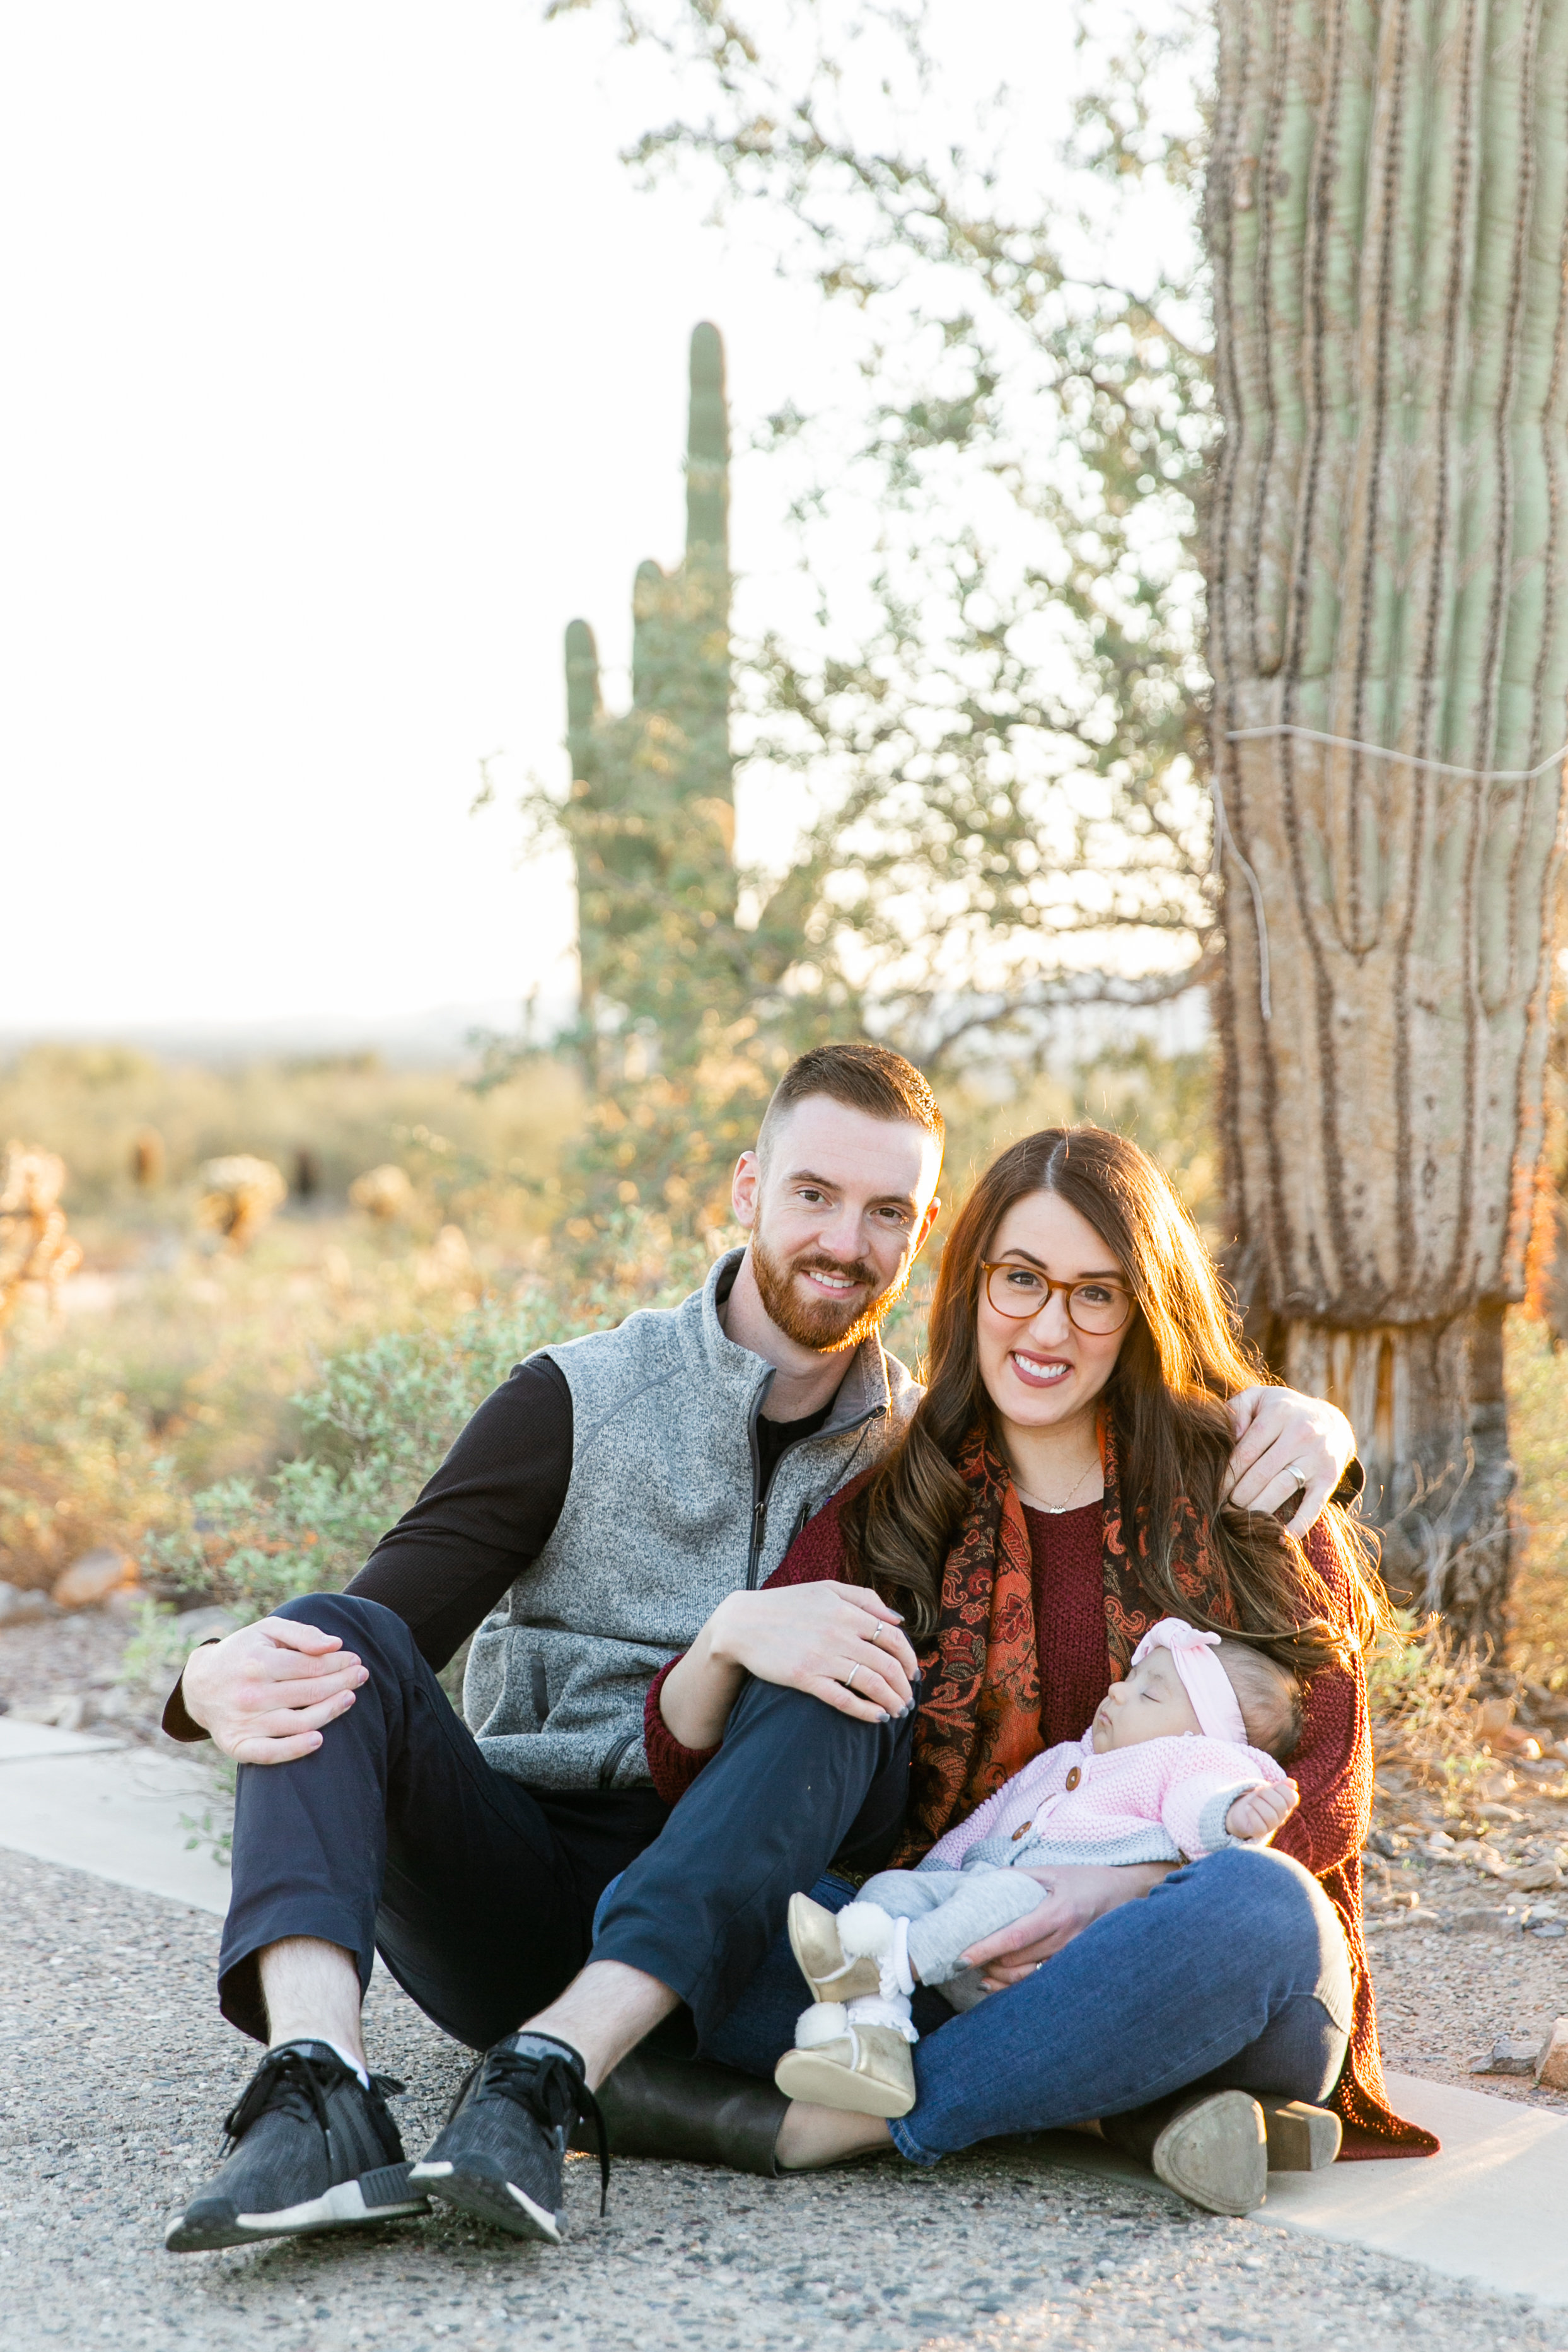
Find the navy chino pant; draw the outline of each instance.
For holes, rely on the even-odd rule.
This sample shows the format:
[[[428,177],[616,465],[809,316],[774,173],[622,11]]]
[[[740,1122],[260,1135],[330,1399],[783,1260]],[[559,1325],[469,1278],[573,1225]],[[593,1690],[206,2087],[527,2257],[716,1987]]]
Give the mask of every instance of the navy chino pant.
[[[690,2008],[683,2042],[707,2043],[782,1930],[789,1894],[812,1885],[832,1860],[858,1874],[881,1867],[896,1841],[905,1808],[914,1712],[889,1725],[864,1726],[798,1692],[748,1681],[731,1716],[723,1748],[673,1811],[648,1788],[609,1793],[535,1790],[494,1769],[452,1706],[402,1618],[371,1600],[330,1593],[293,1601],[276,1613],[340,1635],[369,1670],[352,1707],[326,1727],[320,1748],[289,1764],[239,1768],[230,1902],[220,1953],[220,2006],[230,2021],[262,2041],[267,2036],[256,1956],[286,1937],[317,1937],[350,1951],[367,1987],[375,1953],[425,2014],[460,2042],[483,2050],[549,2003],[590,1957],[623,1960],[668,1984]],[[592,1918],[602,1892],[623,1872],[597,1945]]]

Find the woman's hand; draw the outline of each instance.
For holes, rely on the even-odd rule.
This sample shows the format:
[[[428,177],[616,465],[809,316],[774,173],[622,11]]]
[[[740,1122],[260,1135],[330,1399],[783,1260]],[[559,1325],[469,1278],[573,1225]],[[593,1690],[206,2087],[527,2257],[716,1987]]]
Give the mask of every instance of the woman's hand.
[[[321,1745],[321,1727],[353,1706],[355,1690],[369,1675],[359,1656],[343,1650],[340,1639],[296,1620],[267,1618],[192,1652],[183,1669],[181,1688],[186,1711],[224,1753],[245,1764],[281,1764],[309,1753]]]
[[[1080,1864],[1045,1866],[1024,1873],[1040,1883],[1044,1896],[1040,1907],[999,1932],[977,1943],[962,1955],[965,1962],[981,1967],[986,1988],[994,1991],[1020,1981],[1062,1948],[1094,1920],[1128,1901],[1145,1895],[1176,1864],[1154,1864],[1113,1866]]]
[[[1259,1843],[1270,1841],[1300,1805],[1300,1792],[1293,1780],[1281,1784],[1261,1783],[1234,1801],[1227,1812],[1225,1826],[1229,1836]]]
[[[719,1605],[661,1688],[660,1709],[668,1728],[685,1748],[704,1748],[717,1744],[745,1675],[807,1692],[853,1718],[872,1724],[903,1713],[913,1701],[916,1660],[895,1612],[868,1589],[830,1581],[732,1593]]]
[[[1239,1508],[1273,1512],[1301,1495],[1287,1531],[1302,1537],[1317,1520],[1355,1451],[1354,1434],[1346,1417],[1331,1404],[1276,1386],[1253,1386],[1230,1398],[1229,1405],[1237,1437],[1228,1473],[1227,1498]]]

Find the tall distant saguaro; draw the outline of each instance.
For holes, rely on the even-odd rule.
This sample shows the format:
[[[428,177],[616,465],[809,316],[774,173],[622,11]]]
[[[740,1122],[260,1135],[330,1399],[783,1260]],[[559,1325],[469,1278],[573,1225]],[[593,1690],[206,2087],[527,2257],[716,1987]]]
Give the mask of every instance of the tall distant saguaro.
[[[665,1041],[696,1036],[703,1008],[687,982],[674,935],[697,919],[729,925],[734,916],[734,803],[729,726],[728,428],[722,338],[714,325],[702,323],[691,334],[685,557],[668,575],[651,561],[638,568],[633,593],[632,705],[624,715],[607,714],[601,705],[595,637],[585,621],[573,620],[565,632],[569,733],[573,784],[568,824],[577,863],[583,1012],[600,1054],[622,1055],[631,1037],[657,1030]]]
[[[1336,1397],[1354,1422],[1392,1585],[1478,1636],[1500,1633],[1508,1593],[1510,1465],[1500,1365],[1503,1308],[1521,1296],[1542,1124],[1543,1065],[1556,929],[1568,686],[1568,0],[1221,0],[1218,108],[1208,199],[1224,438],[1210,561],[1216,779],[1225,892],[1224,1130],[1239,1285],[1273,1362],[1296,1385]]]

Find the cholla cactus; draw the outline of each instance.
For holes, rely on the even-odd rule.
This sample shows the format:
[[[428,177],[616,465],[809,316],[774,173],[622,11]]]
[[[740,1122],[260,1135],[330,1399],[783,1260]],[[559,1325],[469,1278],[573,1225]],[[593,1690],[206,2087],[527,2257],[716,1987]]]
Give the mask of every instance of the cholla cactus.
[[[14,1318],[27,1285],[40,1286],[53,1309],[57,1307],[61,1285],[82,1263],[81,1248],[68,1234],[65,1212],[57,1205],[67,1175],[66,1163],[56,1154],[12,1140],[0,1159],[0,1352],[4,1347],[4,1332]]]
[[[200,1171],[204,1189],[196,1211],[202,1224],[219,1234],[232,1250],[246,1248],[287,1197],[287,1186],[281,1171],[273,1163],[250,1155],[229,1155],[206,1161]]]
[[[361,1174],[349,1187],[349,1198],[353,1204],[379,1222],[390,1223],[407,1214],[413,1202],[414,1188],[404,1169],[393,1163],[384,1163]]]

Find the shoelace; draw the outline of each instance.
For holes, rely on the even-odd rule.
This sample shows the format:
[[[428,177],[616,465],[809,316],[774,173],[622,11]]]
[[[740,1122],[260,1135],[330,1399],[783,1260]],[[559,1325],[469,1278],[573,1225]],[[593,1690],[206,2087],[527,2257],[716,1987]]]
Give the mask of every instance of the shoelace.
[[[231,2152],[261,2116],[275,2109],[288,2111],[307,2120],[313,2116],[330,2146],[330,2132],[326,2091],[342,2078],[358,2081],[359,2077],[340,2059],[314,2059],[295,2047],[271,2053],[260,2066],[234,2108],[224,2119],[225,2156]],[[405,2085],[389,2075],[372,2074],[370,2078],[371,2093],[380,2100],[402,2093]]]
[[[511,2100],[549,2131],[581,2119],[591,2121],[595,2130],[601,2186],[601,2214],[607,2213],[610,2161],[607,2129],[596,2098],[565,2057],[546,2058],[506,2048],[496,2048],[478,2060],[460,2084],[447,2120],[456,2116],[476,2078],[478,2095],[496,2093]]]

